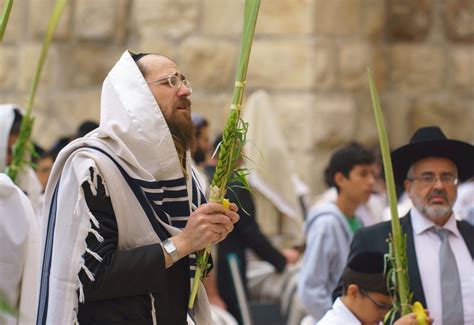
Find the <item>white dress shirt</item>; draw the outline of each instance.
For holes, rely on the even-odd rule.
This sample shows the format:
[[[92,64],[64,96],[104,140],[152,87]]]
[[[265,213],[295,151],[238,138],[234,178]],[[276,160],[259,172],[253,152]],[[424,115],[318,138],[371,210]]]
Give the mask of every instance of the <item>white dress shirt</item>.
[[[333,304],[331,309],[327,311],[323,317],[316,325],[338,325],[342,324],[347,325],[361,325],[361,323],[349,309],[343,303],[339,297]]]
[[[414,207],[411,211],[411,218],[413,230],[415,250],[422,284],[427,305],[426,308],[429,309],[430,315],[434,320],[434,325],[442,325],[442,310],[440,276],[439,253],[441,240],[434,230],[435,224],[430,220],[422,216]],[[457,227],[454,215],[452,215],[446,223],[443,228],[449,231],[448,240],[455,257],[460,276],[463,303],[464,319],[464,325],[474,325],[474,261],[470,254],[467,246]]]

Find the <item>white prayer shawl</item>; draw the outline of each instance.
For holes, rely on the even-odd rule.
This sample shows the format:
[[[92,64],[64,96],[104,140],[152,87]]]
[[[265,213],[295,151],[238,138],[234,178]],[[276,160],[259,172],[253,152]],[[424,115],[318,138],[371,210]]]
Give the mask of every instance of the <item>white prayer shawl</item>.
[[[35,172],[31,166],[25,166],[17,175],[16,181],[17,186],[21,188],[27,195],[31,202],[34,211],[39,217],[42,207],[42,186]],[[0,172],[4,172],[7,166],[7,149],[11,128],[14,121],[14,109],[17,108],[20,113],[23,114],[22,108],[12,104],[0,104]]]
[[[7,175],[0,173],[0,236],[1,240],[0,259],[0,292],[5,295],[8,304],[18,310],[18,317],[12,316],[0,316],[0,324],[9,325],[30,325],[35,324],[35,306],[38,295],[39,279],[40,231],[36,216],[27,197],[11,180]]]
[[[81,186],[85,182],[89,182],[93,195],[97,186],[97,177],[91,180],[89,168],[95,169],[94,175],[101,175],[115,213],[118,229],[118,249],[126,250],[163,241],[167,235],[176,235],[184,226],[191,211],[195,210],[205,199],[194,176],[185,180],[172,137],[162,114],[145,80],[127,50],[109,73],[103,84],[101,100],[101,116],[100,127],[83,138],[75,140],[62,151],[55,162],[45,193],[42,274],[37,324],[72,324],[76,321],[79,304],[84,298],[78,275],[82,268],[93,282],[94,276],[84,264],[83,254],[90,254],[100,261],[100,256],[86,248],[86,237],[92,232],[100,242],[101,236],[92,227],[92,223],[100,229],[100,225],[88,209]],[[205,288],[201,284],[194,311],[196,321],[199,325],[212,323]],[[164,212],[169,204],[178,207],[177,211],[185,211],[180,215],[170,215]],[[187,175],[194,175],[189,152],[187,152]],[[191,266],[195,258],[195,253],[189,256]],[[142,197],[136,195],[137,185]],[[173,193],[182,195],[173,198]],[[119,168],[111,159],[118,163]]]

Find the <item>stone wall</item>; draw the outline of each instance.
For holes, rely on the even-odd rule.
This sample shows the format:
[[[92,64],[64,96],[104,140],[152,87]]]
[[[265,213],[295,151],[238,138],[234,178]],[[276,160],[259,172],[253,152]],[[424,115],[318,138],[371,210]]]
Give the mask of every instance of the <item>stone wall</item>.
[[[334,147],[356,139],[370,146],[378,144],[367,84],[366,67],[370,66],[375,73],[391,143],[394,147],[406,143],[414,130],[422,125],[439,124],[448,136],[474,142],[474,0],[262,0],[248,76],[247,98],[255,89],[266,89],[275,101],[275,110],[296,161],[300,175],[316,194],[323,190],[321,171]],[[70,0],[61,21],[45,67],[35,106],[36,123],[35,138],[42,146],[49,146],[60,136],[73,133],[83,119],[98,119],[101,83],[107,72],[125,49],[159,52],[172,56],[193,83],[193,109],[211,119],[213,135],[218,132],[227,115],[238,53],[244,0]],[[30,85],[44,34],[54,0],[17,0],[14,6],[4,42],[0,49],[0,102],[23,103]]]

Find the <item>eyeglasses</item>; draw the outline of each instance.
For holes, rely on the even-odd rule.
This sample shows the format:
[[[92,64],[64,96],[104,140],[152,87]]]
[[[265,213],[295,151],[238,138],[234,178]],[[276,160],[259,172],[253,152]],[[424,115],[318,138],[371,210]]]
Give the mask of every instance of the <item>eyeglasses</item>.
[[[426,174],[421,176],[408,178],[409,181],[418,180],[424,185],[427,186],[431,186],[435,184],[438,180],[439,179],[440,180],[442,184],[451,186],[453,185],[457,185],[458,181],[458,178],[451,174],[444,174],[439,177],[436,176],[431,174]]]
[[[392,307],[392,305],[390,305],[377,301],[370,296],[367,291],[361,288],[359,288],[359,292],[365,297],[366,297],[380,310],[388,312]]]
[[[184,85],[188,88],[191,93],[192,93],[192,86],[190,82],[186,80],[184,76],[179,73],[175,73],[167,76],[153,81],[148,83],[149,85],[154,83],[166,81],[168,82],[169,86],[177,90],[178,90]]]

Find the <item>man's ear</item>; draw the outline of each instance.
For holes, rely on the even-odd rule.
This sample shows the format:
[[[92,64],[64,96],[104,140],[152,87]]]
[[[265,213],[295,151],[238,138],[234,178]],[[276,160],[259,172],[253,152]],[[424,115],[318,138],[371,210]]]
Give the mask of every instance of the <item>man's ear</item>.
[[[350,284],[347,290],[347,295],[352,298],[354,298],[358,295],[359,291],[359,289],[357,285],[353,284]]]
[[[342,172],[336,172],[334,176],[334,181],[336,185],[337,185],[340,189],[341,185],[346,178]]]
[[[405,191],[408,195],[410,192],[411,186],[412,184],[411,185],[411,181],[407,180],[406,178],[404,181],[404,185]]]

